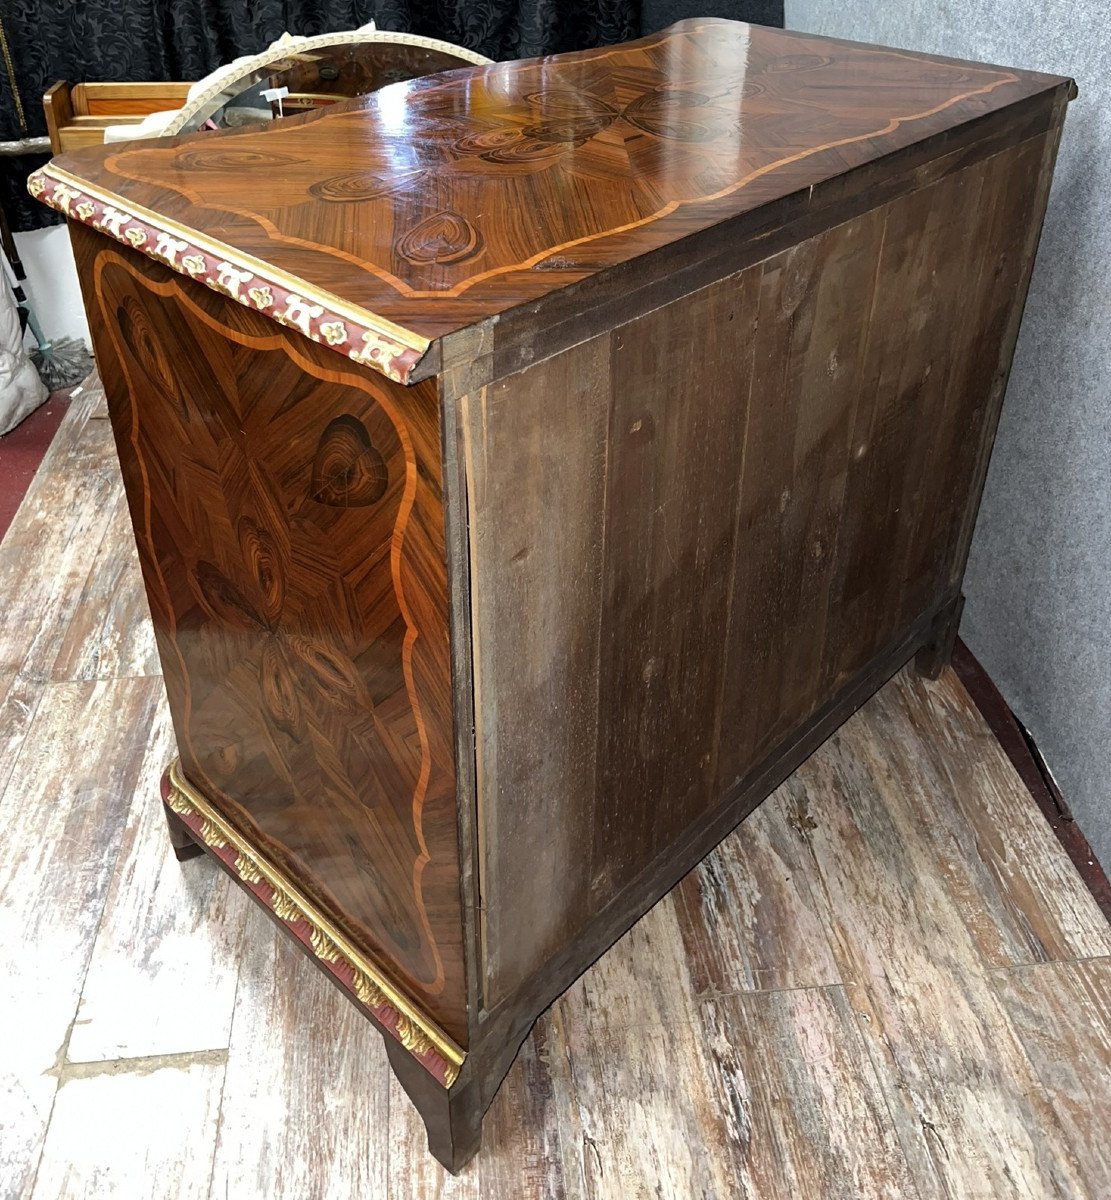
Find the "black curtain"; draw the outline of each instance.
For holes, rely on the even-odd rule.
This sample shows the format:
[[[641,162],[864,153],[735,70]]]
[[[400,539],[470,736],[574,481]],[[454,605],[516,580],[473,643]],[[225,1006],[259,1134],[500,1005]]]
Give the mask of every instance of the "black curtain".
[[[529,57],[617,42],[652,32],[684,17],[713,15],[782,26],[783,0],[561,0],[108,0],[4,0],[0,8],[29,135],[46,134],[40,96],[53,81],[122,81],[195,80],[237,56],[261,51],[284,32],[311,35],[353,28],[374,19],[381,29],[406,31],[445,39],[497,59]],[[46,159],[43,155],[0,159],[0,202],[15,230],[31,229],[61,219],[25,194],[26,176]],[[11,82],[0,58],[0,141],[23,137]]]

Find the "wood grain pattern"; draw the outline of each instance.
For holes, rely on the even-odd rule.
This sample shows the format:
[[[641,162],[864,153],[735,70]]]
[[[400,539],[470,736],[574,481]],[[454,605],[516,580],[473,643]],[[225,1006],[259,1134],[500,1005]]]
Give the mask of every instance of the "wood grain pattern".
[[[599,905],[686,828],[714,785],[717,724],[707,709],[723,688],[735,530],[730,497],[743,470],[753,373],[748,352],[753,277],[725,281],[615,332],[610,369],[603,590],[597,615],[601,652],[592,673],[599,689],[597,797],[593,809],[590,899]],[[628,837],[628,852],[612,853]],[[655,812],[642,820],[645,800]]]
[[[701,231],[802,193],[821,204],[813,189],[891,154],[1066,85],[1055,77],[939,59],[700,17],[638,42],[530,62],[510,62],[420,79],[264,132],[177,139],[173,144],[67,154],[57,164],[69,178],[91,183],[122,211],[150,210],[178,237],[191,231],[217,238],[226,259],[267,263],[300,281],[310,295],[316,288],[428,340],[542,297]],[[267,186],[245,197],[238,172],[246,167],[267,171]]]
[[[1111,957],[1079,962],[1062,962],[994,972],[994,985],[1028,1054],[1075,1155],[1077,1166],[1090,1195],[1099,1197],[1111,1192],[1111,1154],[1105,1133],[1111,1126]]]
[[[0,796],[14,767],[35,714],[43,689],[42,683],[27,680],[14,671],[10,670],[0,674]]]
[[[797,807],[806,806],[814,825],[803,833],[821,888],[815,892],[864,1041],[882,1084],[901,1145],[924,1197],[966,1193],[1088,1196],[1060,1124],[1010,1021],[995,995],[972,938],[944,887],[929,844],[914,832],[915,821],[898,787],[892,789],[892,802],[880,801],[881,787],[897,771],[898,743],[879,737],[856,717],[783,789]],[[817,809],[818,797],[840,795],[841,803]]]
[[[669,907],[656,918],[655,912],[626,936],[629,941],[600,963],[602,979],[585,978],[553,1012],[552,1025],[564,1058],[560,1094],[580,1132],[577,1157],[585,1196],[650,1198],[662,1179],[673,1196],[724,1196],[734,1192],[743,1161],[741,1138],[735,1135],[729,1106],[720,1092],[720,1079],[711,1046],[696,1024],[676,942],[673,911]],[[655,953],[653,964],[643,987],[637,986],[630,953]],[[609,1063],[622,1061],[621,1071],[610,1070]],[[680,973],[668,971],[679,960]],[[683,1095],[682,1104],[674,1104],[674,1095]],[[665,1124],[672,1126],[667,1136],[661,1136]]]
[[[160,1061],[122,1073],[111,1069],[70,1074],[59,1089],[51,1117],[51,1124],[30,1200],[84,1200],[92,1196],[125,1200],[135,1196],[139,1179],[143,1196],[155,1200],[204,1200],[208,1197],[212,1165],[212,1151],[219,1115],[224,1072],[223,1055],[213,1055],[209,1060],[170,1065]],[[173,1113],[174,1138],[166,1138],[167,1116]]]
[[[0,1112],[0,1177],[15,1195],[23,1194],[37,1162],[58,1082],[55,1067],[70,1028],[122,836],[126,814],[159,692],[154,679],[55,684],[42,700],[0,800],[5,852],[0,857],[0,980],[0,1021],[9,1033],[0,1065],[0,1092],[7,1098]]]
[[[770,810],[764,805],[745,820],[743,837],[729,837],[673,890],[670,896],[678,911],[692,989],[701,996],[753,991],[768,991],[831,986],[841,979],[810,885],[805,845],[798,835],[812,819],[805,810],[799,812],[782,802]]]
[[[191,959],[226,960],[244,914],[218,903],[188,932],[211,878],[141,848],[161,818],[152,779],[161,746],[119,725],[136,712],[125,690],[153,682],[37,682],[36,733],[20,742],[15,791],[1,796],[0,847],[0,865],[26,857],[36,838],[61,829],[53,854],[21,872],[36,888],[4,886],[3,935],[6,1028],[5,1069],[23,1064],[41,1101],[46,1153],[20,1132],[28,1096],[0,1106],[0,1193],[7,1195],[190,1195],[297,1200],[358,1195],[478,1200],[689,1200],[691,1179],[707,1181],[707,1200],[777,1196],[942,1195],[925,1143],[932,1121],[952,1154],[947,1194],[1008,1200],[1039,1185],[1018,1153],[1006,1178],[981,1169],[990,1134],[1025,1143],[1046,1164],[1066,1149],[1076,1165],[1049,1194],[1102,1197],[1107,1191],[1107,1081],[1111,1076],[1105,957],[1075,961],[1104,947],[1111,932],[952,673],[930,684],[902,673],[685,881],[588,972],[533,1030],[485,1120],[484,1151],[461,1177],[449,1177],[428,1157],[420,1120],[389,1073],[379,1036],[253,909],[249,910],[229,1049],[73,1063],[80,977],[99,923],[82,1009],[106,1021],[111,973],[98,967],[126,939],[161,961],[132,1003],[119,996],[131,1026],[124,1052],[216,1041],[200,1013],[176,1021],[171,988]],[[864,986],[862,960],[891,975],[886,1014],[898,1046],[940,1044],[913,1083],[920,1110],[902,1117],[906,1079],[880,1043],[843,984]],[[970,991],[978,997],[987,1052],[935,1040],[937,1027]],[[53,573],[59,543],[40,539],[4,590]],[[59,495],[63,459],[52,455],[16,523],[36,521],[42,496]],[[920,995],[902,976],[940,943],[955,945]],[[951,1110],[973,1095],[983,1130],[972,1140],[953,1137]],[[14,929],[45,927],[63,957],[39,957]],[[825,872],[849,872],[858,858],[869,894],[863,905]],[[926,913],[936,924],[923,954],[905,957]],[[1027,1124],[1040,1092],[1054,1113],[1044,1127]],[[130,569],[99,555],[92,573],[118,577]],[[84,931],[85,960],[55,940]],[[176,888],[197,898],[168,921]],[[991,965],[1037,955],[1049,961],[1011,968]],[[877,1091],[899,1115],[904,1147]],[[64,426],[63,443],[74,447],[81,435]],[[210,1098],[224,1084],[217,1123]],[[997,833],[1014,828],[1015,854]],[[89,736],[67,750],[78,727]]]
[[[1030,805],[1029,794],[1011,769],[998,743],[975,714],[970,698],[953,673],[948,673],[931,689],[916,688],[903,676],[873,705],[872,713],[879,735],[904,744],[912,738],[923,738],[931,748],[916,756],[915,781],[902,772],[893,778],[906,802],[900,806],[930,848],[982,961],[999,966],[1111,956],[1111,927],[1101,918],[1096,901],[1087,890],[1073,887],[1074,871],[1063,855],[1050,827]],[[930,794],[948,796],[946,805],[919,804],[927,779]]]
[[[107,526],[75,610],[50,671],[52,679],[86,679],[159,675],[157,654],[142,577],[132,550],[135,538],[124,494],[120,487],[112,503]]]
[[[693,826],[747,787],[836,694],[864,675],[909,626],[946,606],[963,563],[961,537],[981,461],[968,445],[989,439],[999,407],[988,368],[1006,355],[1002,295],[1023,285],[1033,259],[1013,249],[1013,231],[1039,219],[1045,188],[1040,166],[1053,135],[1044,135],[957,172],[463,400],[475,677],[485,1002],[493,1009],[564,948],[595,913],[667,854]],[[521,729],[544,729],[544,739],[522,738]]]
[[[372,1025],[316,972],[309,969],[286,939],[253,909],[248,915],[228,1058],[228,1067],[212,1181],[211,1196],[264,1200],[276,1196],[311,1196],[316,1200],[342,1200],[354,1196],[387,1196],[386,1167],[388,1156],[388,1077],[381,1039]]]
[[[13,526],[0,545],[0,577],[9,600],[0,629],[0,671],[17,673],[26,681],[43,681],[49,678],[71,620],[76,613],[81,592],[105,532],[120,485],[99,471],[77,471],[56,476],[56,492],[38,494],[22,520]],[[42,557],[54,563],[55,573],[26,577],[25,562]]]
[[[464,401],[461,411],[472,510],[497,516],[467,523],[471,539],[471,611],[475,616],[475,705],[484,715],[476,724],[481,893],[489,899],[479,919],[490,976],[522,973],[538,945],[552,944],[562,919],[550,899],[560,891],[588,889],[590,863],[581,850],[582,825],[575,819],[556,824],[549,820],[551,796],[568,795],[587,805],[595,787],[599,695],[596,676],[599,630],[592,622],[600,607],[604,534],[608,340],[604,338],[587,350],[585,363],[558,356],[534,368],[524,389],[506,381]],[[520,722],[539,710],[560,712],[564,718],[540,740],[526,744],[512,735]],[[494,846],[520,844],[542,836],[546,852],[503,859],[491,870]],[[513,909],[529,940],[498,937],[497,914]],[[561,579],[565,585],[553,591],[536,587],[538,578]],[[512,805],[485,804],[485,796],[514,795]],[[496,620],[502,601],[517,615],[513,621]],[[499,681],[508,674],[517,681],[514,691],[503,691]],[[580,641],[563,641],[565,629],[580,630]],[[485,936],[491,916],[496,924],[493,941]],[[487,978],[487,1003],[498,995]],[[553,510],[562,513],[559,521],[548,520]]]
[[[68,1061],[79,1063],[190,1054],[227,1049],[237,982],[244,923],[249,904],[216,868],[182,871],[166,838],[161,806],[153,801],[165,763],[174,754],[173,731],[165,703],[158,704],[135,786],[136,801],[129,809],[110,886],[107,891],[67,1050]],[[125,563],[137,566],[133,549],[101,573],[108,578]]]
[[[56,484],[62,473],[59,469],[64,465],[64,474],[87,470],[103,472],[118,482],[118,464],[111,426],[108,417],[102,384],[95,371],[71,395],[68,417],[61,425],[47,452],[42,469],[46,478]]]
[[[652,1197],[663,1179],[668,1196],[914,1196],[914,1184],[888,1117],[886,1104],[840,982],[830,988],[802,988],[751,993],[747,988],[700,997],[693,992],[681,913],[669,898],[646,917],[558,1002],[552,1020],[568,1066],[555,1077],[582,1130],[581,1160],[587,1195]],[[624,1065],[615,1070],[609,1058],[616,1053]]]
[[[76,241],[96,327],[94,338],[122,459],[124,478],[185,775],[225,810],[225,815],[292,878],[459,1042],[465,1042],[454,793],[453,741],[437,412],[432,388],[398,389],[364,371],[337,372],[312,344],[283,333],[261,318],[132,254],[126,258],[90,234]],[[179,345],[172,370],[165,347]]]
[[[736,1126],[733,1134],[741,1149],[740,1194],[751,1196],[834,1197],[917,1197],[918,1189],[891,1125],[886,1102],[856,1027],[856,1017],[842,987],[724,996],[702,1004],[702,1020],[717,1079]],[[760,1078],[759,1093],[752,1091],[751,1080]]]

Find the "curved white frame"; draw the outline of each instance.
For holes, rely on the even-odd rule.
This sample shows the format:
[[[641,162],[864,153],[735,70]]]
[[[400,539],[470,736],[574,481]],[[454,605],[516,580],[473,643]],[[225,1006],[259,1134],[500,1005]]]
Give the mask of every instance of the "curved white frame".
[[[239,59],[219,71],[211,84],[189,98],[160,132],[161,136],[171,136],[182,132],[185,124],[203,108],[209,105],[226,90],[229,84],[240,79],[245,75],[262,69],[294,53],[332,46],[365,43],[409,45],[445,52],[475,65],[488,65],[493,61],[473,51],[441,40],[408,33],[365,29],[307,37],[297,37],[287,34],[258,55]]]

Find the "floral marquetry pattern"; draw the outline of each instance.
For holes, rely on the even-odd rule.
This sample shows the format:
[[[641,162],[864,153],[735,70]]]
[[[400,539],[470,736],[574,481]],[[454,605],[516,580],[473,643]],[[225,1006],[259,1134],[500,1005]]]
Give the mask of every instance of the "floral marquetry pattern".
[[[450,1089],[466,1056],[446,1035],[398,994],[378,969],[357,950],[277,868],[252,847],[182,775],[179,762],[173,762],[162,779],[162,799],[183,820],[191,834],[243,882],[261,904],[268,907],[361,1004],[368,1008],[387,1033],[401,1043],[435,1079]]]

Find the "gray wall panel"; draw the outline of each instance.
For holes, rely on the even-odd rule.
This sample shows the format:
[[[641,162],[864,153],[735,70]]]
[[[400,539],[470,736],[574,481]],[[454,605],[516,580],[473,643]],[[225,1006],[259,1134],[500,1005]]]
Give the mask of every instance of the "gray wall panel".
[[[1081,95],[1070,107],[1046,222],[967,575],[963,636],[1039,744],[1081,826],[1105,866],[1111,869],[1111,37],[1111,0],[855,0],[851,5],[818,0],[786,0],[786,23],[789,28],[1070,75],[1077,79]]]

